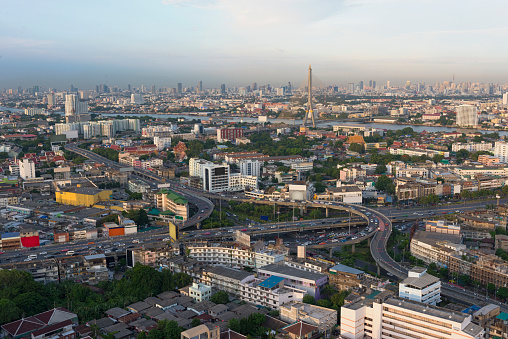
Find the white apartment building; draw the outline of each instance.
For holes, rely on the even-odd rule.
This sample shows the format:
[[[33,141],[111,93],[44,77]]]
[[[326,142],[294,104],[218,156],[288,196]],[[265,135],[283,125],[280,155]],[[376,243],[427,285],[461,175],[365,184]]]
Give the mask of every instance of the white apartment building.
[[[27,115],[31,116],[38,115],[44,115],[47,113],[45,109],[37,108],[27,108],[26,110],[25,108],[24,114]]]
[[[246,187],[250,187],[252,189],[258,189],[258,176],[255,176],[243,175],[239,173],[232,173],[234,174],[230,174],[229,181],[229,191],[241,191],[245,190]]]
[[[284,285],[284,278],[275,276],[264,279],[256,279],[253,274],[244,271],[223,267],[214,267],[205,272],[202,278],[211,286],[214,288],[234,295],[240,299],[249,303],[279,310],[281,306],[290,303],[294,301],[301,302],[305,294],[304,290],[288,287]]]
[[[18,166],[19,164],[19,175],[23,180],[32,179],[36,177],[35,174],[35,164],[32,160],[26,159],[24,159],[19,161]]]
[[[494,156],[499,158],[501,163],[502,162],[504,163],[508,162],[508,143],[499,141],[497,142],[495,142],[494,152]]]
[[[159,134],[172,134],[177,131],[177,125],[175,124],[169,124],[171,125],[156,126],[152,126],[146,127],[141,130],[142,134],[143,137],[152,138]]]
[[[251,267],[258,268],[272,264],[284,262],[284,258],[288,253],[287,251],[283,251],[267,249],[259,249],[257,251],[247,247],[237,246],[209,246],[205,243],[196,243],[194,244],[189,244],[188,248],[190,252],[189,256],[197,260],[202,263],[214,266],[220,266],[236,268]]]
[[[442,155],[446,158],[449,158],[449,152],[445,151],[432,150],[428,149],[411,149],[393,148],[389,148],[389,150],[390,154],[399,155],[420,156],[425,155],[431,158],[435,155]]]
[[[468,105],[462,105],[457,108],[456,123],[459,126],[477,126],[478,124],[478,116],[477,111],[478,113],[476,106]]]
[[[133,104],[140,105],[144,103],[144,99],[142,95],[140,94],[133,93],[132,95],[131,93],[131,98],[130,103]]]
[[[78,96],[74,94],[67,94],[65,98],[65,113],[66,121],[71,123],[73,122],[80,121],[78,116],[88,114],[88,103],[79,100]]]
[[[16,164],[11,164],[10,166],[9,164],[9,169],[10,175],[15,176],[19,176],[20,174],[20,166]]]
[[[429,173],[430,173],[429,169],[425,168],[396,168],[396,177],[418,177],[425,178],[425,179],[429,178]]]
[[[408,272],[408,277],[399,283],[399,297],[431,305],[437,305],[441,300],[440,296],[441,292],[441,282],[438,278],[427,273],[425,268],[418,267],[414,267]]]
[[[136,193],[143,193],[141,194],[148,193],[150,190],[150,185],[140,180],[134,179],[132,179],[128,181],[128,187],[129,191]]]
[[[438,307],[398,298],[391,297],[380,303],[365,299],[341,308],[341,336],[348,339],[359,339],[367,337],[375,339],[388,338],[423,338],[450,339],[460,338],[465,339],[484,339],[485,330],[472,322],[472,315],[464,313],[453,311]]]
[[[151,159],[144,161],[140,161],[141,168],[144,169],[148,169],[156,167],[162,167],[163,165],[163,160],[158,158],[153,158],[155,159]]]
[[[155,144],[158,150],[163,150],[171,147],[171,138],[169,137],[164,137],[154,136],[153,141],[154,139],[154,146]]]
[[[212,294],[211,289],[212,291],[211,286],[210,286],[203,284],[197,283],[193,283],[189,288],[189,296],[193,298],[196,302],[199,302],[210,299]]]
[[[257,160],[243,160],[238,163],[240,168],[240,172],[242,175],[259,177],[260,175],[260,171],[261,163]]]
[[[452,150],[453,152],[457,152],[462,149],[464,149],[468,151],[469,152],[488,151],[492,151],[494,150],[493,145],[492,143],[487,143],[483,141],[482,142],[456,143],[452,144]]]

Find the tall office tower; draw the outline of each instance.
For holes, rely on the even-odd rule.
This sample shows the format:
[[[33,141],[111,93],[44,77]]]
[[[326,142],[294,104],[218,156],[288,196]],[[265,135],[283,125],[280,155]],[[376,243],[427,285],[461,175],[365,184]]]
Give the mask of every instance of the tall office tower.
[[[199,93],[201,94],[203,90],[202,81],[199,81],[198,84],[198,93]]]
[[[352,93],[350,94],[354,93],[354,83],[348,83],[348,93]]]
[[[100,89],[99,85],[96,85],[96,92],[99,93],[100,93]]]
[[[34,85],[33,88],[33,92],[36,93],[40,91],[39,88],[39,86],[38,85]]]
[[[360,80],[359,85],[359,89],[362,90],[363,90],[364,85],[362,80],[361,82]]]
[[[145,85],[141,85],[141,93],[145,93],[146,91],[146,89]]]
[[[494,152],[494,156],[499,158],[500,160],[500,162],[504,163],[508,162],[508,143],[504,142],[497,142],[495,143]]]
[[[506,93],[504,93],[503,96],[503,101],[502,101],[504,105],[508,105],[508,92]]]
[[[375,89],[376,87],[376,81],[373,81],[373,87],[371,88]]]
[[[372,80],[370,80],[369,83],[369,87],[372,88]]]
[[[477,110],[476,106],[468,105],[462,105],[458,107],[457,111],[456,120],[456,124],[459,126],[477,126],[478,124],[478,117]]]
[[[292,87],[291,82],[288,82],[287,90],[287,94],[290,95],[292,94]]]
[[[310,114],[312,120],[313,126],[314,127],[316,127],[315,122],[314,113],[312,105],[312,70],[311,65],[309,65],[308,74],[308,101],[307,110],[304,121],[303,126],[304,127],[306,127],[307,120]]]
[[[408,89],[411,87],[411,81],[407,80],[409,81],[406,81],[405,88]]]
[[[151,88],[151,93],[154,94],[156,93],[156,89],[155,85],[152,85]]]
[[[258,89],[257,83],[255,81],[252,86],[252,90],[255,91]]]
[[[131,84],[128,84],[128,91],[131,92],[132,91],[132,87]]]
[[[65,118],[67,123],[80,122],[89,121],[88,107],[88,103],[86,102],[79,101],[77,95],[73,94],[67,94],[65,102]]]
[[[221,84],[220,89],[220,93],[221,95],[225,95],[226,93],[226,86],[225,84]]]
[[[178,83],[177,86],[177,92],[178,94],[182,94],[182,83]]]
[[[388,89],[391,88],[390,83],[390,81],[387,81],[387,87]]]
[[[228,164],[223,164],[221,165],[208,162],[201,166],[202,172],[203,190],[212,193],[226,191],[229,189],[229,179],[230,169]]]
[[[51,93],[47,95],[48,104],[48,108],[53,108],[51,107],[55,106],[55,97],[54,93]]]

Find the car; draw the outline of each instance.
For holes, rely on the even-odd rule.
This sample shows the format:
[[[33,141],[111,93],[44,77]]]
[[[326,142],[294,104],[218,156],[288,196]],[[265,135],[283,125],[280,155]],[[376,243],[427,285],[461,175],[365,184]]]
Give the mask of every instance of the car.
[[[243,232],[249,231],[245,228],[240,230],[242,231]]]
[[[44,251],[42,252],[40,252],[39,255],[45,255],[48,253]]]
[[[167,238],[165,238],[161,241],[170,241],[170,239],[168,236]]]
[[[211,233],[210,232],[206,232],[206,233],[203,234],[205,235],[210,235]]]

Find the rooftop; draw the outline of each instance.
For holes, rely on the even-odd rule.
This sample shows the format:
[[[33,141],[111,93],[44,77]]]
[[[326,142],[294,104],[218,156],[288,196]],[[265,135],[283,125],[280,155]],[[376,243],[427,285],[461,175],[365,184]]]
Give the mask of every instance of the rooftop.
[[[243,271],[225,267],[213,267],[208,270],[209,273],[211,273],[222,276],[225,276],[232,279],[238,280],[242,280],[250,276],[253,276],[253,274],[248,272]],[[276,266],[280,267],[282,266],[278,265]],[[266,268],[268,266],[266,266],[262,268]]]
[[[365,273],[363,271],[341,264],[337,264],[337,265],[329,269],[330,272],[341,272],[354,274],[356,275]]]
[[[470,316],[459,312],[451,311],[435,306],[413,301],[409,301],[400,298],[390,297],[384,301],[384,304],[390,305],[403,308],[409,310],[420,313],[424,313],[432,316],[450,321],[461,323]]]
[[[422,289],[439,282],[439,278],[436,277],[427,273],[425,273],[420,277],[419,278],[413,277],[409,277],[405,279],[400,283],[406,285],[410,287],[415,287],[419,289]]]
[[[261,282],[258,286],[270,289],[274,287],[279,285],[280,282],[284,281],[284,278],[273,275],[273,276],[270,277]]]
[[[314,281],[322,279],[326,275],[301,270],[284,265],[274,264],[269,264],[271,265],[264,266],[258,269],[259,272],[267,272],[274,275],[281,275],[292,276],[304,279],[310,280],[314,280]]]

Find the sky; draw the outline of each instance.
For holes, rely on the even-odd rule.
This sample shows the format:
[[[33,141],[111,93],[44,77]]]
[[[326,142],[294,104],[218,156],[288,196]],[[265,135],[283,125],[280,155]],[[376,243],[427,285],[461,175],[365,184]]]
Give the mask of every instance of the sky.
[[[447,80],[481,82],[506,83],[508,78],[508,22],[505,17],[508,12],[508,0],[200,0],[0,0],[0,88],[30,87],[37,85],[67,90],[71,84],[81,89],[91,89],[102,83],[126,89],[127,84],[175,88],[180,81],[185,86],[196,86],[201,79],[205,88],[219,87],[223,82],[229,87],[250,85],[254,82],[278,86],[290,83],[300,86],[305,80],[309,63],[318,82],[328,85],[374,80],[380,83],[402,84],[407,81],[432,83]]]

